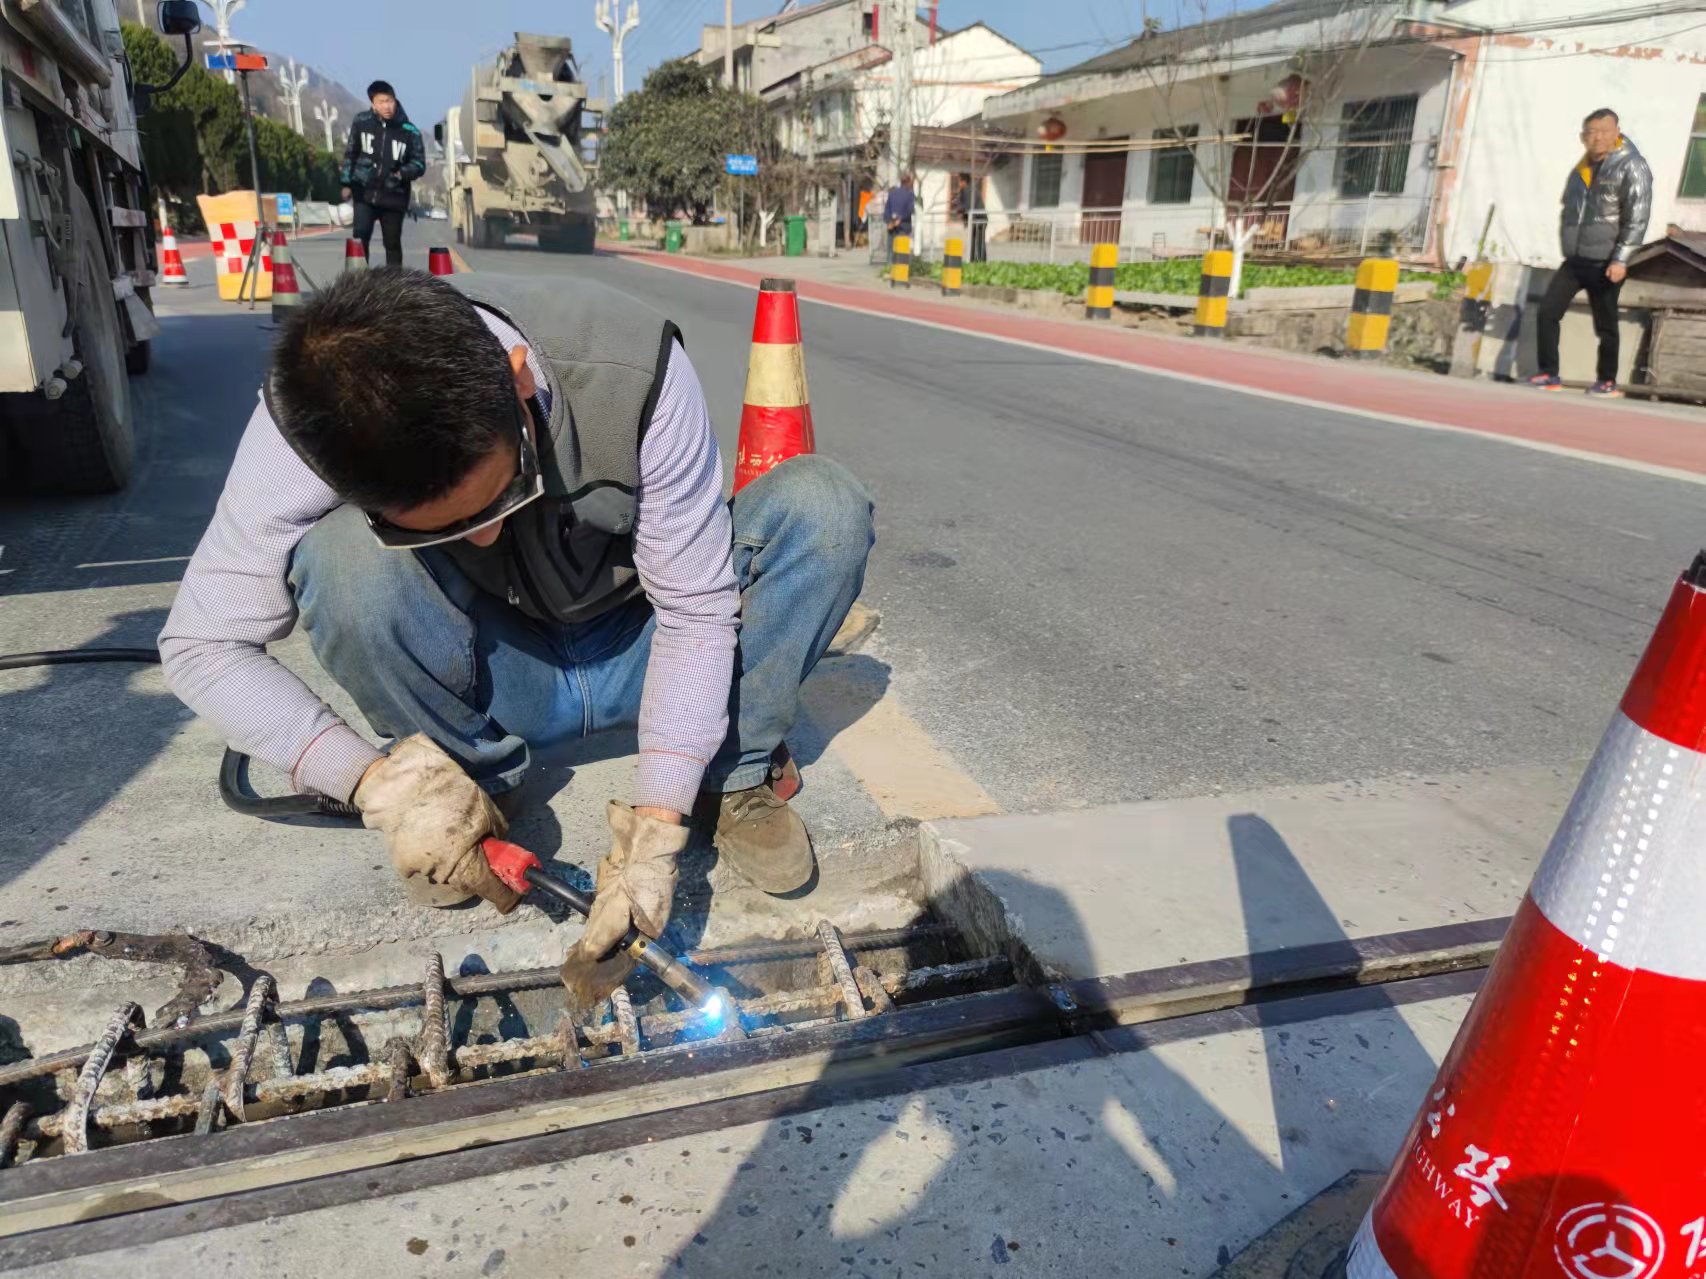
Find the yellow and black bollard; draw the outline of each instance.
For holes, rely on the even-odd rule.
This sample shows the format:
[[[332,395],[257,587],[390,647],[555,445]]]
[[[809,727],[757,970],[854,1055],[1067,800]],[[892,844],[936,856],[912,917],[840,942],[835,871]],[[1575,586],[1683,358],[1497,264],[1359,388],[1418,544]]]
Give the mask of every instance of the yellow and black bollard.
[[[959,236],[946,239],[941,275],[941,292],[943,296],[959,296],[961,292],[963,267],[963,241]]]
[[[1210,250],[1203,257],[1193,331],[1196,336],[1224,336],[1227,322],[1234,254],[1229,250]]]
[[[1109,318],[1112,312],[1117,256],[1117,245],[1112,243],[1099,243],[1092,246],[1086,302],[1086,319]]]
[[[909,235],[900,234],[894,236],[891,245],[891,264],[890,279],[891,287],[910,288],[911,239]]]
[[[1394,293],[1398,282],[1399,263],[1392,259],[1367,259],[1360,264],[1357,271],[1350,318],[1348,323],[1346,343],[1350,355],[1359,358],[1374,358],[1383,354],[1388,341]]]

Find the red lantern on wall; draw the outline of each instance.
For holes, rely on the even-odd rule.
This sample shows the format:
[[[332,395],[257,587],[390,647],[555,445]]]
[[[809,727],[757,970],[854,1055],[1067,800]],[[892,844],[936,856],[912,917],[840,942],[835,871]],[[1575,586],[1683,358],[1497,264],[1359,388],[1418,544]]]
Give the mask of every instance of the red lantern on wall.
[[[1040,138],[1048,142],[1054,142],[1060,140],[1067,132],[1067,127],[1064,121],[1056,117],[1051,116],[1040,124],[1037,131]]]

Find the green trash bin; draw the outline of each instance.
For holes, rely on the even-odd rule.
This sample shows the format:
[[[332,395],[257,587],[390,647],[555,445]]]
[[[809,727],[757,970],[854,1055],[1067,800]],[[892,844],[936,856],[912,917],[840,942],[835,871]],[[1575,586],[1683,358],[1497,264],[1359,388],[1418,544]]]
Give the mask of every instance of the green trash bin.
[[[684,243],[684,224],[678,221],[666,221],[665,226],[665,242],[664,246],[667,253],[679,253],[683,251]]]
[[[784,256],[802,256],[806,253],[807,239],[807,215],[785,215],[785,229]]]
[[[626,218],[619,219],[619,240],[628,242],[631,238],[631,228],[629,220]]]

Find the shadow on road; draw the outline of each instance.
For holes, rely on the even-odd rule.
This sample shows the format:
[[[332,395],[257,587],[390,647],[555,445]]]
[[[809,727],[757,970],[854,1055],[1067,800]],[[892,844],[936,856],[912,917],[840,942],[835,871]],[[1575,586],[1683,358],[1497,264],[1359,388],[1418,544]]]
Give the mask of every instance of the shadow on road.
[[[1107,1274],[1113,1256],[1124,1274],[1207,1274],[1227,1261],[1258,1231],[1357,1166],[1385,1165],[1436,1065],[1382,990],[1355,995],[1356,1018],[1299,1018],[1283,1004],[1250,1005],[1208,1024],[1184,1021],[1118,1029],[1083,1063],[996,1076],[963,1086],[934,1086],[877,1097],[853,1093],[860,1070],[850,1061],[833,1060],[792,1114],[765,1127],[691,1240],[667,1261],[688,1274]],[[1249,948],[1263,973],[1283,961],[1267,953],[1299,944],[1345,940],[1345,933],[1277,830],[1258,816],[1242,815],[1228,822]],[[1030,918],[1065,921],[1064,953],[1090,956],[1095,948],[1071,902],[1030,875],[983,873],[983,886]],[[1243,1050],[1214,1036],[1259,1028],[1270,1105],[1240,1096]],[[1197,1086],[1210,1079],[1225,1110]],[[1136,919],[1132,927],[1160,928],[1166,921]]]
[[[165,689],[157,667],[119,663],[66,665],[6,673],[3,678],[13,687],[0,694],[0,724],[4,725],[7,762],[0,774],[9,818],[0,829],[0,884],[8,883],[31,868],[115,798],[116,793],[153,760],[179,730],[184,715],[180,703]],[[99,635],[78,648],[152,647],[165,610],[147,609],[115,615]]]

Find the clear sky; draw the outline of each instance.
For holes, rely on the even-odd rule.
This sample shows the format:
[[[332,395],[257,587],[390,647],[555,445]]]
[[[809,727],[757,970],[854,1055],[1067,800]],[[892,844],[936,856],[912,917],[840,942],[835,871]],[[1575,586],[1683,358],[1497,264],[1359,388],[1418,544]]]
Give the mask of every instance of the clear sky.
[[[490,58],[518,29],[572,36],[585,80],[596,94],[599,74],[610,67],[610,41],[594,24],[595,0],[251,0],[232,20],[233,37],[316,66],[359,95],[374,77],[391,80],[413,119],[424,128],[442,118],[446,108],[459,100],[471,67]],[[939,21],[950,29],[981,20],[1042,58],[1046,70],[1054,70],[1126,42],[1141,26],[1145,0],[940,0]],[[722,20],[723,0],[640,0],[641,22],[624,47],[628,88],[637,88],[647,68],[696,48],[701,25]],[[736,23],[775,14],[782,0],[734,0]],[[1148,9],[1171,24],[1180,0],[1149,0]],[[204,18],[211,27],[211,10],[204,8]]]

